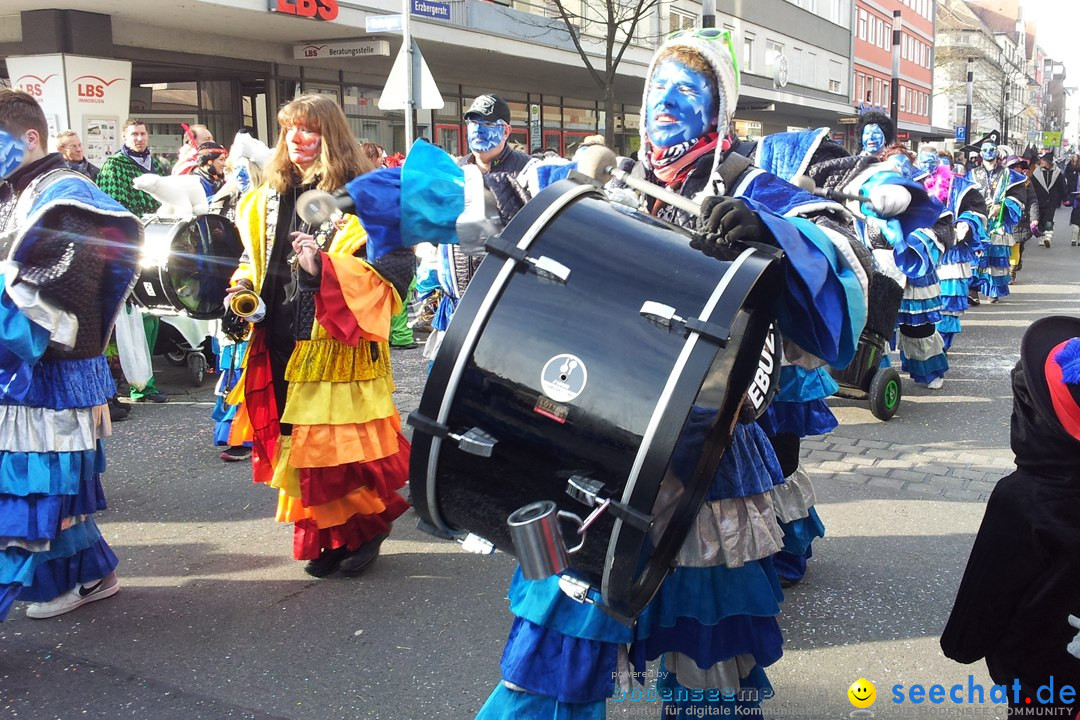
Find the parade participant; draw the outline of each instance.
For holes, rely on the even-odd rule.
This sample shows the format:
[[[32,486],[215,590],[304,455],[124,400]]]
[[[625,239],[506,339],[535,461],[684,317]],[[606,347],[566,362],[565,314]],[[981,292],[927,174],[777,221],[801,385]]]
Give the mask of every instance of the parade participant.
[[[131,117],[124,122],[123,131],[124,143],[120,151],[110,156],[103,164],[96,181],[98,187],[138,217],[153,213],[159,208],[160,203],[146,192],[135,189],[133,182],[135,178],[145,173],[168,175],[158,160],[150,156],[149,137],[144,121]],[[157,388],[155,379],[152,375],[143,388],[130,387],[130,397],[135,401],[166,402],[168,397]],[[160,317],[144,312],[143,321],[148,347],[152,356],[160,328]]]
[[[1010,252],[1010,283],[1015,283],[1018,272],[1022,269],[1022,257],[1027,242],[1032,237],[1041,235],[1039,207],[1036,196],[1032,186],[1031,173],[1027,159],[1011,155],[1005,161],[1006,168],[1022,173],[1025,177],[1025,182],[1019,189],[1017,199],[1022,208],[1022,214],[1013,231],[1014,243]]]
[[[1051,248],[1053,236],[1054,216],[1057,208],[1070,198],[1069,189],[1066,185],[1064,173],[1054,164],[1053,151],[1043,151],[1038,160],[1038,167],[1031,173],[1031,187],[1036,197],[1038,204],[1043,247]]]
[[[1020,187],[1027,180],[1023,174],[1002,166],[1004,158],[995,143],[987,142],[980,147],[981,163],[971,169],[967,177],[981,193],[987,205],[987,232],[990,244],[976,268],[972,293],[981,293],[991,298],[992,303],[1009,294],[1008,284],[1010,275],[1009,258],[1013,241],[1012,233],[1022,214],[1023,208],[1019,199]]]
[[[524,204],[523,194],[516,180],[533,159],[509,146],[511,130],[511,112],[508,104],[497,95],[485,94],[477,97],[463,115],[467,128],[468,147],[470,152],[458,160],[459,165],[477,170],[482,173],[484,186],[490,190],[501,220],[506,224]],[[443,334],[463,293],[482,259],[482,255],[467,255],[458,244],[441,244],[433,258],[435,271],[440,283],[441,296],[424,353],[427,358],[433,358],[441,342]],[[429,267],[420,267],[419,275],[428,275]]]
[[[854,195],[879,183],[896,183],[906,188],[911,197],[910,204],[889,208],[889,218],[885,218],[872,203],[866,208],[863,203],[849,202],[847,207],[859,220],[855,226],[866,249],[881,247],[886,254],[889,266],[924,267],[928,261],[924,244],[907,245],[907,235],[938,217],[938,211],[919,185],[899,177],[894,168],[878,162],[875,155],[851,156],[843,147],[830,139],[828,127],[768,135],[757,143],[754,153],[757,165],[785,180],[803,174],[824,191],[837,190]],[[825,399],[838,391],[838,384],[825,367],[807,368],[784,356],[781,362],[780,386],[775,398],[758,421],[769,437],[786,478],[784,488],[798,488],[809,498],[813,498],[813,485],[801,466],[800,453],[801,439],[811,435],[825,435],[839,425]],[[784,548],[772,558],[783,588],[800,582],[806,573],[814,539],[824,536],[825,529],[811,502],[793,513],[781,502],[780,526],[784,533]],[[876,329],[883,334],[892,333],[893,327]],[[878,198],[875,189],[871,193],[884,206],[884,197]],[[897,269],[893,276],[903,277]]]
[[[86,177],[67,169],[60,154],[46,154],[47,120],[38,102],[25,92],[0,87],[0,237],[6,238],[0,295],[3,335],[0,341],[0,595],[0,621],[6,617],[15,599],[30,601],[27,617],[48,619],[117,593],[117,558],[97,528],[93,515],[106,507],[101,480],[105,462],[103,438],[111,433],[106,401],[116,392],[103,351],[124,298],[134,283],[142,232],[139,220],[94,186]]]
[[[1037,319],[1025,333],[1020,345],[1020,359],[1012,372],[1013,405],[1010,437],[1017,470],[998,481],[990,497],[940,643],[945,656],[965,664],[984,659],[993,682],[1019,688],[1018,694],[1008,693],[1009,714],[1030,714],[1031,710],[1073,718],[1080,705],[1074,692],[1068,698],[1051,690],[1049,699],[1041,686],[1080,688],[1080,660],[1067,650],[1073,634],[1068,619],[1080,606],[1080,475],[1080,318],[1057,316]]]
[[[1072,206],[1070,216],[1071,246],[1076,246],[1080,245],[1080,155],[1075,155],[1070,166],[1074,171],[1069,174],[1073,181],[1068,185],[1069,196]]]
[[[871,111],[860,114],[856,131],[861,143],[861,155],[877,156],[882,151],[896,142],[895,126],[889,116],[877,111]]]
[[[283,106],[278,115],[280,131],[276,149],[264,172],[265,183],[242,198],[236,216],[245,251],[229,294],[247,289],[260,298],[241,391],[228,398],[234,404],[244,400],[253,435],[253,479],[279,489],[277,521],[294,524],[293,557],[308,561],[304,571],[319,578],[339,570],[350,576],[364,571],[376,558],[393,522],[408,506],[396,492],[406,481],[409,446],[401,434],[400,420],[391,395],[393,388],[388,341],[391,315],[398,311],[413,269],[413,252],[369,235],[354,215],[339,215],[317,227],[309,227],[297,216],[297,199],[306,189],[337,190],[351,179],[372,169],[352,136],[341,108],[326,96],[304,95]]]
[[[66,130],[57,134],[56,139],[57,149],[63,157],[67,167],[88,177],[91,181],[95,181],[100,170],[84,156],[82,143],[77,133],[72,130]]]
[[[200,179],[208,199],[212,198],[223,185],[225,181],[225,170],[228,153],[225,147],[213,142],[207,142],[199,145],[195,168],[191,170],[190,174]]]
[[[171,175],[182,175],[192,173],[199,165],[199,148],[203,143],[214,142],[214,137],[206,125],[196,124],[188,126],[182,123],[184,131],[184,140],[178,151],[178,158],[171,171]]]
[[[911,232],[905,240],[907,246],[920,248],[918,254],[923,262],[908,264],[895,263],[896,252],[878,255],[878,260],[892,263],[892,269],[903,276],[903,294],[897,319],[898,327],[897,342],[902,368],[918,384],[934,390],[941,389],[948,366],[942,338],[936,326],[941,319],[942,304],[937,269],[946,250],[954,246],[955,238],[951,212],[939,201],[939,212],[932,222]],[[885,150],[880,157],[904,177],[922,180],[927,176],[925,168],[915,164],[917,157],[901,144],[894,144]],[[937,151],[930,151],[927,155],[937,159]]]
[[[969,179],[954,174],[941,155],[928,146],[919,150],[918,165],[928,175],[923,182],[930,195],[943,204],[953,223],[955,241],[943,252],[937,272],[940,285],[941,307],[937,330],[940,334],[945,352],[951,347],[956,335],[962,332],[961,318],[969,305],[969,282],[972,264],[977,262],[977,252],[982,251],[987,243],[985,201]]]
[[[660,692],[668,693],[662,716],[675,717],[708,709],[754,708],[770,686],[763,668],[780,658],[782,641],[775,617],[782,594],[770,557],[783,546],[775,504],[787,502],[791,511],[806,514],[806,500],[797,489],[783,495],[784,475],[768,440],[754,421],[736,423],[731,445],[672,572],[631,633],[594,606],[578,604],[558,591],[557,578],[528,582],[517,572],[509,592],[514,621],[502,659],[502,681],[480,711],[478,718],[603,718],[605,699],[612,694],[612,679],[626,667],[620,644],[633,640],[630,654],[642,679],[647,661],[663,657]],[[855,237],[850,219],[840,206],[808,194],[759,169],[731,151],[726,133],[738,94],[738,74],[730,35],[717,29],[679,34],[659,47],[650,66],[645,87],[640,168],[645,178],[688,197],[704,198],[700,231],[693,245],[708,254],[721,254],[724,242],[742,241],[768,243],[789,252],[784,266],[791,295],[776,301],[780,332],[808,363],[845,365],[850,361],[865,317],[866,269],[851,250]],[[699,219],[671,206],[647,199],[645,204],[656,217],[696,229]],[[682,699],[688,688],[726,688],[730,699],[695,702]],[[819,292],[796,300],[810,278]],[[718,546],[736,551],[709,549],[708,537],[719,537]]]

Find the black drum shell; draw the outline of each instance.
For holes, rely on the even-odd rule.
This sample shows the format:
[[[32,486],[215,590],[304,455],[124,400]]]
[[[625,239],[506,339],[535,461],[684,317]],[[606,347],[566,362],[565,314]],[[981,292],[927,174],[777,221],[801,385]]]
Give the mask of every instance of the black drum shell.
[[[243,250],[238,231],[233,223],[223,216],[211,214],[178,220],[153,218],[144,223],[144,249],[139,276],[131,293],[139,305],[156,314],[171,315],[179,314],[202,320],[222,318],[224,311],[223,300]]]
[[[523,504],[546,499],[584,518],[591,510],[565,493],[570,475],[583,475],[602,482],[608,496],[624,500],[630,476],[638,478],[630,492],[639,512],[652,512],[673,450],[707,375],[733,372],[736,349],[745,357],[731,390],[711,391],[724,443],[742,395],[752,378],[768,324],[768,313],[739,312],[732,331],[739,335],[728,358],[717,342],[700,341],[687,353],[687,332],[658,327],[639,312],[647,300],[669,305],[683,317],[697,317],[735,263],[710,258],[689,247],[690,234],[586,192],[549,220],[527,250],[530,258],[544,256],[570,267],[571,274],[564,286],[518,268],[502,287],[460,376],[445,424],[455,433],[477,426],[498,439],[492,458],[474,456],[443,440],[433,459],[431,435],[414,432],[410,474],[411,497],[419,515],[450,530],[470,531],[513,553],[505,518]],[[702,502],[720,454],[713,455],[696,488],[682,488],[687,497],[658,543],[604,512],[590,528],[584,548],[571,557],[571,569],[605,592],[604,602],[618,614],[629,617],[640,611],[658,586]],[[429,418],[438,417],[457,360],[506,261],[491,254],[483,262],[460,303],[432,369],[417,413]],[[549,360],[564,355],[577,357],[587,369],[588,381],[579,396],[565,403],[546,396],[540,375]],[[501,234],[516,244],[572,184],[560,182],[530,202]],[[568,545],[577,544],[573,523],[562,524]],[[429,464],[436,463],[434,493],[430,484]],[[657,409],[668,388],[664,415]]]

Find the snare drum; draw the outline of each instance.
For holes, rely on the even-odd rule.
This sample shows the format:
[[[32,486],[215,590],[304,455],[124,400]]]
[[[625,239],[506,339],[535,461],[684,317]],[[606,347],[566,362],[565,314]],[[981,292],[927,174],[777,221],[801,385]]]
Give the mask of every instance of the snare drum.
[[[542,517],[549,527],[531,536],[540,547],[561,533],[570,550],[568,574],[617,617],[633,618],[645,607],[666,575],[705,497],[745,395],[754,383],[767,387],[761,367],[778,367],[778,346],[770,332],[772,302],[779,290],[779,256],[748,248],[721,262],[689,247],[689,233],[608,201],[593,186],[563,180],[542,191],[488,246],[488,254],[461,301],[435,359],[418,410],[408,418],[414,429],[410,469],[411,498],[419,515],[442,532],[478,534],[498,548],[515,554],[512,534],[522,544],[523,525]],[[676,449],[697,448],[689,462]]]
[[[162,315],[183,315],[202,320],[221,318],[224,312],[223,299],[243,249],[237,229],[230,221],[219,215],[209,214],[180,220],[151,218],[144,223],[144,244],[140,267],[140,275],[132,291],[136,301],[150,312]]]

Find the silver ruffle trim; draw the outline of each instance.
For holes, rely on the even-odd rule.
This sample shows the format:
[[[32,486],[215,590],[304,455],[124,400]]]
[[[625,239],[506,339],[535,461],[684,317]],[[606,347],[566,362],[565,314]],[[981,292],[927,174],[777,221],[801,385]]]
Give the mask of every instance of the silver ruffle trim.
[[[919,361],[928,359],[944,353],[943,341],[939,333],[935,331],[931,336],[924,338],[912,338],[898,332],[898,346],[904,353],[907,358]]]
[[[810,507],[816,504],[815,492],[809,477],[801,465],[794,472],[785,479],[785,483],[775,486],[771,491],[773,506],[780,521],[786,523],[790,523],[808,516]]]
[[[664,660],[667,670],[675,674],[679,684],[689,689],[717,689],[738,691],[742,678],[747,677],[756,665],[753,654],[742,654],[720,662],[707,669],[700,669],[692,658],[681,653],[665,653]]]
[[[0,451],[37,453],[56,452],[76,452],[95,449],[98,440],[112,434],[111,421],[107,405],[63,410],[45,408],[9,405],[0,405]]]
[[[770,492],[747,497],[727,499],[705,503],[699,512],[676,558],[675,565],[687,567],[712,567],[722,565],[733,568],[773,555],[783,547],[783,534],[778,524]]]

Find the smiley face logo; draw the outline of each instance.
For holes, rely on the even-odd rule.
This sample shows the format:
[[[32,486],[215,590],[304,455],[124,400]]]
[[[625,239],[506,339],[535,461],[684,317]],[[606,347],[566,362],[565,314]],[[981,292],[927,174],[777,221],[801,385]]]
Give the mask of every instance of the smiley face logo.
[[[876,689],[874,685],[864,678],[860,678],[851,685],[848,689],[848,697],[853,706],[861,709],[868,708],[873,704],[876,699]]]

